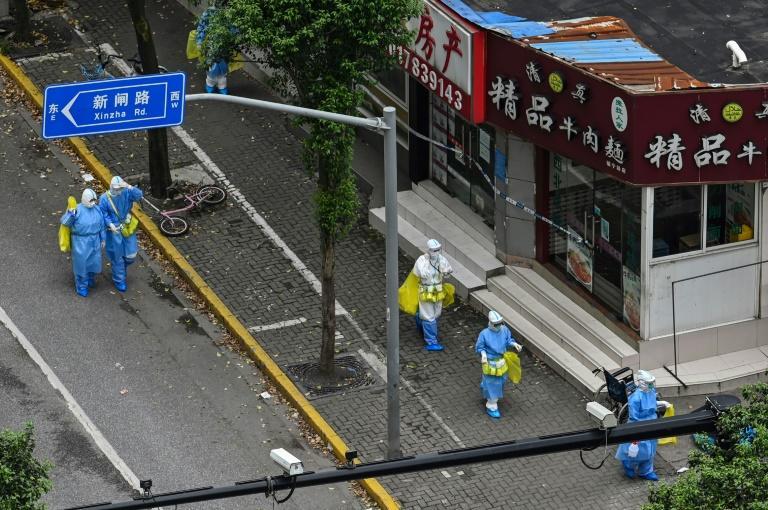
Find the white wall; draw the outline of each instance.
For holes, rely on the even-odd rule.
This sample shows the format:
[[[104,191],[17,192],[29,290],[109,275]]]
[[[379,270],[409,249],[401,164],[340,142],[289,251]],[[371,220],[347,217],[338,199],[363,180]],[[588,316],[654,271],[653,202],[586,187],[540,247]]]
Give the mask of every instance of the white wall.
[[[757,299],[758,287],[758,265],[675,284],[675,325],[677,333],[753,318],[758,315]],[[662,263],[651,263],[648,276],[649,285],[646,297],[650,315],[648,339],[672,334],[672,282],[682,279],[759,261],[759,247],[754,245],[722,250]]]

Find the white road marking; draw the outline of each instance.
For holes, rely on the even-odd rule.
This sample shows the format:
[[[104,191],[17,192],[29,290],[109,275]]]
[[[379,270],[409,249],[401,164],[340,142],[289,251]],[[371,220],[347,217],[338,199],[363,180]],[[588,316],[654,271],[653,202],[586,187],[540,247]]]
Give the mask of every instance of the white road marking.
[[[197,143],[187,131],[180,126],[170,128],[195,155],[204,167],[228,194],[243,210],[256,225],[258,225],[275,246],[279,248],[294,267],[312,287],[318,295],[322,295],[321,282],[279,236],[256,210],[239,189],[235,187],[218,166]],[[345,317],[357,333],[375,354],[364,353],[363,349],[358,351],[386,383],[386,367],[380,360],[385,358],[378,346],[372,341],[349,312],[336,300],[335,304],[336,315]],[[437,413],[434,408],[416,390],[410,382],[401,376],[401,383],[418,401],[441,427],[460,447],[464,447],[464,443],[458,436]],[[129,76],[133,75],[133,70],[122,58],[113,58],[112,62],[125,74]],[[103,44],[99,46],[104,54],[118,54],[109,44]]]
[[[307,319],[303,317],[300,318],[288,320],[266,325],[254,326],[248,328],[249,331],[254,332],[258,332],[270,330],[280,329],[285,327],[289,327],[295,325],[301,324],[307,321]]]
[[[13,322],[2,307],[0,307],[0,323],[14,336],[30,357],[38,366],[47,378],[52,387],[61,394],[70,410],[99,448],[133,489],[139,490],[139,479],[121,458],[96,426],[87,415],[50,367],[31,343]]]

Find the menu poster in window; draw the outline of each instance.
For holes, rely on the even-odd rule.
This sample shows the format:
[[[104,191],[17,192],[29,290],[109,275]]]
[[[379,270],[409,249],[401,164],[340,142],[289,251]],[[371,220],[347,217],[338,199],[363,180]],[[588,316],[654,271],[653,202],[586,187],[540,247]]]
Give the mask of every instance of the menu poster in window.
[[[571,275],[591,292],[592,291],[593,271],[593,264],[592,255],[589,249],[586,245],[575,240],[574,236],[578,236],[576,231],[569,227],[568,229],[569,233],[567,247],[567,271]]]
[[[623,280],[623,319],[632,329],[639,332],[640,328],[640,304],[641,294],[640,279],[638,275],[624,266],[622,266]]]

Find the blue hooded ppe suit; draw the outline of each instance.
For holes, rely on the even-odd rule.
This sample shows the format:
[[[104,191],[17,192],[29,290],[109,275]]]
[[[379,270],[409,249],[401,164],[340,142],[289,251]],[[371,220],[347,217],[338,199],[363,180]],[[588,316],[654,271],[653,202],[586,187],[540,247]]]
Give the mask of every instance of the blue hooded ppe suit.
[[[101,211],[98,207],[88,207],[81,203],[72,211],[67,210],[61,218],[60,223],[70,227],[71,235],[71,257],[76,289],[77,293],[84,297],[88,295],[88,288],[95,284],[95,277],[102,269],[101,243],[105,240],[105,221]],[[91,192],[95,200],[95,193]]]
[[[494,364],[501,363],[505,363],[503,357],[505,352],[518,344],[514,338],[506,325],[502,324],[496,327],[490,326],[481,331],[476,342],[475,351],[479,354],[485,353],[487,358],[488,363]],[[501,376],[483,374],[480,385],[484,397],[487,401],[486,408],[492,412],[497,410],[497,406],[496,402],[503,397],[504,386],[508,376],[506,372]]]
[[[137,238],[135,233],[128,237],[122,235],[121,228],[131,210],[133,203],[140,201],[143,197],[142,191],[136,187],[122,188],[115,189],[112,185],[109,191],[102,194],[99,201],[99,208],[104,216],[107,226],[111,224],[117,227],[117,233],[107,229],[106,236],[106,252],[112,267],[112,278],[116,288],[121,292],[126,290],[126,276],[127,266],[133,263],[137,254],[138,248]]]
[[[633,458],[629,456],[630,443],[621,444],[618,449],[615,458],[622,461],[626,476],[633,478],[637,475],[643,478],[654,480],[658,479],[655,473],[653,462],[657,447],[657,439],[638,441],[638,453]],[[628,398],[629,422],[657,419],[657,396],[655,388],[650,387],[645,391],[637,389]]]
[[[227,81],[227,75],[229,71],[228,61],[224,59],[219,59],[211,64],[206,73],[206,83],[205,88],[207,93],[213,93],[217,88],[220,93],[225,95],[228,94]],[[205,39],[211,16],[216,12],[217,7],[209,7],[204,11],[199,20],[196,29],[196,44],[201,47]]]

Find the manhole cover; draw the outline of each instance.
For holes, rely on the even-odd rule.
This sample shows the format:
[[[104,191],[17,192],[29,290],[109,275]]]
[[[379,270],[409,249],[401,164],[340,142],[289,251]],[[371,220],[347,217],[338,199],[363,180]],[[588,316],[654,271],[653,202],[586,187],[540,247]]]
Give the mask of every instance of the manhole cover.
[[[313,397],[322,396],[371,385],[376,382],[375,377],[371,375],[369,367],[354,356],[337,357],[334,362],[336,369],[334,377],[327,377],[320,374],[319,367],[319,362],[310,362],[287,367],[287,373],[303,388],[305,393]]]

